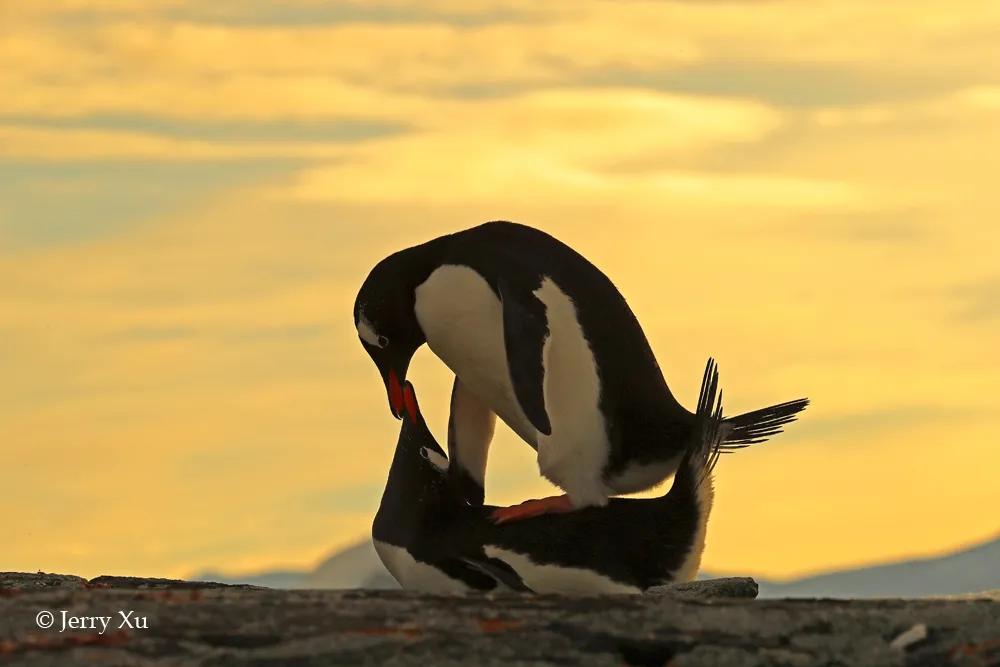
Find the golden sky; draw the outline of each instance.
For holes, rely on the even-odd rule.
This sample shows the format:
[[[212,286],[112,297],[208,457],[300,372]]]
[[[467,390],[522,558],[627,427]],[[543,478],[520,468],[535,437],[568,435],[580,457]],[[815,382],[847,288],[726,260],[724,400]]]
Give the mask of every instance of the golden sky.
[[[0,507],[5,507],[0,570],[185,576],[208,566],[232,571],[310,566],[331,550],[367,535],[397,436],[380,380],[357,341],[350,308],[369,267],[392,250],[491,219],[512,219],[546,229],[578,249],[611,276],[637,312],[675,394],[692,408],[706,357],[719,360],[727,410],[735,413],[807,394],[814,404],[784,436],[721,460],[704,565],[709,569],[779,577],[949,549],[993,536],[1000,530],[1000,457],[995,424],[1000,412],[1000,3],[967,1],[547,2],[256,0],[0,0]],[[504,429],[493,448],[487,500],[504,505],[547,492],[529,449]],[[425,349],[410,371],[433,427],[443,437],[450,377]]]

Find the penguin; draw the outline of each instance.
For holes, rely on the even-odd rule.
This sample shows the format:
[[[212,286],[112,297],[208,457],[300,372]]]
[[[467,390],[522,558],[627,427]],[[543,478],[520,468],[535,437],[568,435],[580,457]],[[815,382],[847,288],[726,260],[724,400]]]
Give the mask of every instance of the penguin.
[[[375,548],[384,565],[404,589],[431,592],[506,591],[573,594],[638,593],[656,585],[693,580],[700,565],[713,498],[712,472],[722,450],[721,398],[716,398],[718,375],[712,360],[706,369],[694,427],[673,485],[664,496],[649,499],[613,498],[603,507],[590,507],[571,513],[549,513],[519,522],[498,524],[490,519],[491,507],[468,505],[447,480],[449,459],[430,432],[420,412],[411,383],[403,384],[403,422],[381,503],[373,523],[372,534]]]
[[[494,221],[393,253],[378,263],[363,282],[354,304],[354,321],[360,341],[381,374],[393,416],[403,417],[403,384],[412,355],[425,343],[455,374],[448,431],[449,481],[472,504],[482,505],[486,464],[497,416],[537,452],[538,471],[566,494],[496,510],[494,519],[501,522],[607,504],[610,496],[648,490],[675,473],[698,420],[672,395],[636,316],[608,277],[572,248],[540,230],[507,221]],[[807,399],[798,399],[725,419],[722,448],[732,449],[763,441],[776,434],[809,404]]]

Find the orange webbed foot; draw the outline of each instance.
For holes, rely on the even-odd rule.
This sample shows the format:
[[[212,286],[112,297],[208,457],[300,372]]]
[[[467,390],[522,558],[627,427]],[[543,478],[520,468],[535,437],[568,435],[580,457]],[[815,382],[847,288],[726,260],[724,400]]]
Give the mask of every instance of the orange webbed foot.
[[[575,509],[567,495],[563,495],[529,500],[514,506],[498,508],[491,513],[491,518],[497,525],[526,519],[552,513],[567,513]]]

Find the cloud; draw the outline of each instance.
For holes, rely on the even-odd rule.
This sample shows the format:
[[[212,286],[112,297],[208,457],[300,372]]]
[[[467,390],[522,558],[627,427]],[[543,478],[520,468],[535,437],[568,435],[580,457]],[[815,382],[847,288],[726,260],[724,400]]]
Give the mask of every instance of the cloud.
[[[783,233],[800,237],[825,241],[835,241],[845,244],[883,244],[898,247],[905,244],[922,244],[938,235],[933,225],[934,215],[933,210],[906,207],[905,204],[899,207],[887,206],[879,210],[838,212],[810,212],[791,221],[783,221],[774,227]]]
[[[19,64],[0,73],[0,85],[20,93],[0,100],[0,113],[64,117],[84,114],[139,114],[195,118],[341,118],[355,116],[400,122],[438,112],[427,98],[467,96],[505,97],[539,89],[623,86],[680,93],[749,97],[789,106],[851,105],[920,98],[988,81],[992,41],[983,26],[1000,22],[995,12],[962,4],[944,9],[936,2],[921,2],[919,12],[852,2],[805,5],[794,3],[631,3],[624,13],[618,4],[592,1],[557,10],[516,2],[486,5],[436,2],[414,6],[400,3],[323,3],[301,0],[287,6],[261,1],[205,5],[177,0],[146,3],[99,3],[88,9],[98,18],[88,23],[59,20],[90,5],[76,2],[36,3],[10,14],[6,30],[0,28],[0,59]],[[769,28],[782,24],[780,35]]]
[[[282,142],[350,143],[399,134],[409,129],[405,124],[385,122],[361,118],[332,120],[314,119],[257,121],[233,119],[216,120],[206,119],[179,119],[155,115],[98,114],[68,117],[0,116],[0,125],[25,126],[35,129],[80,130],[133,133],[159,136],[174,139],[226,143],[251,142]]]
[[[236,163],[206,159],[196,162],[167,161],[160,163],[159,156],[151,161],[137,162],[124,159],[111,163],[92,162],[94,155],[79,154],[83,147],[60,145],[55,136],[50,136],[52,154],[48,158],[74,156],[69,162],[48,163],[36,152],[29,152],[34,163],[0,162],[0,256],[33,248],[82,242],[128,232],[196,205],[224,190],[249,183],[272,181],[284,174],[294,173],[297,163],[280,160],[247,160]],[[109,147],[96,146],[102,159],[117,150],[119,159],[137,155],[112,146],[119,136],[113,133],[108,139]]]
[[[359,347],[349,311],[359,282],[374,263],[394,250],[495,217],[527,221],[569,242],[613,278],[638,315],[675,394],[691,407],[706,355],[718,357],[732,413],[807,394],[815,403],[776,445],[739,453],[739,465],[722,465],[708,564],[778,574],[923,548],[981,532],[982,517],[962,508],[996,505],[994,436],[984,415],[996,413],[996,351],[981,325],[991,320],[1000,202],[997,197],[996,64],[1000,8],[977,3],[761,2],[411,2],[47,0],[0,5],[1,80],[0,149],[0,278],[5,294],[0,316],[0,468],[16,472],[0,488],[0,502],[24,508],[8,521],[7,566],[93,573],[184,574],[212,561],[234,569],[310,561],[365,532],[397,436],[376,371]],[[515,502],[547,492],[531,450],[501,428],[489,475],[491,501]],[[424,349],[411,367],[436,434],[446,425],[449,372]],[[802,536],[778,555],[761,536]]]
[[[190,78],[181,73],[162,76],[134,73],[132,77],[99,76],[76,78],[51,78],[43,72],[33,75],[8,70],[0,73],[0,84],[20,91],[20,95],[4,97],[0,102],[0,114],[7,116],[65,117],[82,115],[125,114],[207,120],[231,119],[264,121],[279,118],[294,120],[324,119],[349,122],[361,116],[373,123],[405,123],[414,114],[428,111],[429,102],[416,95],[384,92],[341,81],[329,76],[304,74],[275,77],[258,74],[237,75],[215,78]]]
[[[22,7],[14,16],[21,18],[50,18],[65,22],[157,17],[190,22],[220,23],[228,25],[269,25],[292,26],[337,23],[445,23],[459,25],[477,25],[529,18],[537,19],[554,13],[552,9],[516,0],[493,1],[489,7],[473,2],[465,3],[446,0],[432,0],[416,6],[408,2],[396,0],[285,0],[279,4],[271,0],[219,0],[209,6],[189,0],[151,0],[141,3],[124,0],[49,0]]]
[[[186,23],[155,21],[102,23],[85,30],[36,26],[34,30],[11,31],[0,35],[0,56],[19,63],[18,70],[4,72],[4,84],[18,86],[18,100],[5,99],[0,108],[8,113],[56,115],[103,112],[156,112],[185,115],[281,117],[331,116],[355,113],[370,116],[419,108],[428,91],[466,84],[572,81],[573,72],[613,66],[668,64],[690,59],[683,48],[659,49],[653,36],[631,39],[628,52],[607,41],[601,32],[577,32],[558,25],[492,26],[469,31],[439,24],[273,28],[210,26]],[[65,62],[75,63],[71,71],[62,67]]]
[[[193,140],[182,140],[151,134],[117,131],[40,129],[28,126],[0,125],[0,160],[24,162],[28,161],[93,162],[113,160],[125,161],[172,162],[217,161],[221,159],[240,160],[258,160],[264,158],[333,158],[338,156],[338,147],[314,143],[274,142],[212,142]]]
[[[972,323],[981,323],[995,321],[1000,318],[1000,277],[985,278],[980,282],[964,284],[953,288],[950,292],[950,297],[954,300],[957,311],[955,317],[960,321]]]
[[[467,100],[442,104],[444,114],[424,121],[418,131],[357,147],[348,161],[306,168],[288,188],[280,188],[277,195],[309,200],[445,203],[499,201],[505,197],[546,198],[548,202],[645,198],[649,202],[717,201],[762,202],[792,206],[821,202],[836,204],[864,199],[862,194],[848,184],[765,174],[704,174],[679,167],[694,157],[730,144],[753,144],[781,127],[782,114],[762,104],[735,99],[675,95],[639,90],[609,88],[562,90],[521,94],[505,101]],[[646,156],[656,157],[641,170],[622,170],[619,165],[639,161]]]
[[[717,95],[748,98],[793,109],[821,107],[836,105],[845,107],[870,106],[885,102],[909,102],[952,91],[962,83],[976,80],[976,73],[957,77],[951,72],[932,76],[922,72],[858,69],[850,63],[738,58],[728,59],[719,57],[663,69],[619,69],[611,68],[584,73],[576,79],[575,85],[605,86],[614,83],[656,90],[697,95]]]
[[[273,190],[275,197],[317,201],[388,203],[405,203],[422,206],[481,203],[500,208],[514,197],[529,200],[543,199],[551,206],[643,200],[645,207],[686,211],[693,207],[763,207],[768,209],[838,207],[864,207],[866,199],[864,192],[845,183],[778,176],[665,171],[625,177],[589,171],[558,162],[544,162],[529,155],[505,154],[479,160],[469,160],[453,171],[441,169],[428,173],[412,165],[412,170],[382,171],[379,181],[373,181],[362,172],[349,166],[320,167],[303,170],[289,186],[279,186]],[[432,186],[446,180],[454,189],[440,190]]]
[[[538,19],[546,14],[544,10],[517,2],[494,2],[490,8],[478,7],[474,3],[462,4],[435,2],[419,3],[343,1],[333,3],[322,0],[296,0],[278,5],[271,0],[224,0],[210,5],[189,3],[166,11],[164,15],[175,20],[202,23],[214,23],[226,25],[279,26],[310,26],[349,23],[405,24],[414,23],[430,23],[460,26],[473,26],[509,22],[524,22]]]
[[[802,423],[789,428],[790,434],[781,441],[791,445],[795,443],[837,440],[843,448],[862,437],[874,435],[885,435],[888,431],[898,437],[907,432],[925,428],[929,422],[949,422],[966,421],[972,418],[984,418],[990,411],[943,407],[939,405],[926,405],[886,407],[857,412],[849,412],[823,417],[802,418]]]
[[[980,85],[966,88],[958,92],[955,97],[954,101],[967,107],[991,111],[995,111],[1000,110],[1000,85]]]

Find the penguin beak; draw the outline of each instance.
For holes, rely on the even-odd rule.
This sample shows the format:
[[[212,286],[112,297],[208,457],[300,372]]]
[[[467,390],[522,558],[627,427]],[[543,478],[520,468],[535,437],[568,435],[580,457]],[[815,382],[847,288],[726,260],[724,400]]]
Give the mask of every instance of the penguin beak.
[[[374,362],[384,382],[391,414],[397,419],[402,419],[406,407],[404,395],[404,383],[412,352],[407,353],[394,348],[381,348],[366,344],[363,346]]]
[[[385,379],[386,387],[390,410],[393,415],[396,419],[402,419],[405,405],[403,386],[398,375],[394,369],[390,369]]]
[[[415,391],[412,384],[407,380],[403,386],[403,399],[406,415],[413,424],[418,424],[420,415],[415,395]]]

